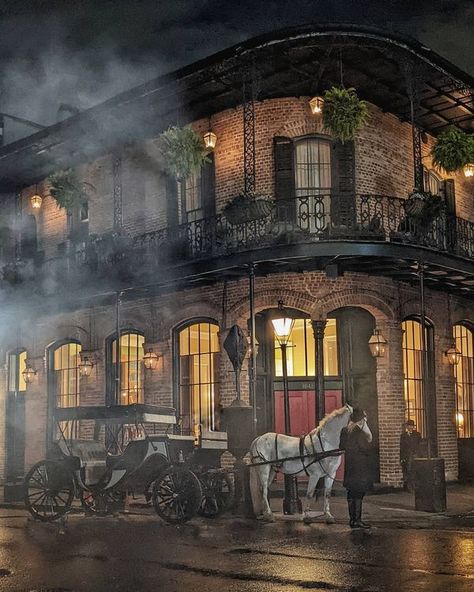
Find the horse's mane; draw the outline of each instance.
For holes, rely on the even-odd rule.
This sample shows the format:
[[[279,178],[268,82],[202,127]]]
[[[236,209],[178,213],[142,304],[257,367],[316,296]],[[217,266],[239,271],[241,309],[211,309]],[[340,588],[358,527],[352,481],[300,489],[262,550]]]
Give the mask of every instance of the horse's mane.
[[[333,419],[342,415],[345,413],[349,412],[349,411],[348,407],[344,405],[343,407],[334,410],[330,413],[324,416],[320,421],[318,425],[315,429],[314,431],[317,432],[321,431],[326,425],[328,423]]]

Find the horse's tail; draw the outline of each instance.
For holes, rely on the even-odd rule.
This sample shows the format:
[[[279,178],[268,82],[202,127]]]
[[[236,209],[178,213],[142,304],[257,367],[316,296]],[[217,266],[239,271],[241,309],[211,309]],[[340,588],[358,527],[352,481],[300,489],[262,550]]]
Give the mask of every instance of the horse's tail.
[[[251,466],[249,470],[250,478],[250,491],[254,514],[257,516],[261,515],[263,511],[262,496],[262,487],[259,475],[258,473],[259,467]],[[252,443],[250,447],[250,452],[251,462],[255,462],[256,457],[258,457],[256,446],[258,438],[256,438]]]

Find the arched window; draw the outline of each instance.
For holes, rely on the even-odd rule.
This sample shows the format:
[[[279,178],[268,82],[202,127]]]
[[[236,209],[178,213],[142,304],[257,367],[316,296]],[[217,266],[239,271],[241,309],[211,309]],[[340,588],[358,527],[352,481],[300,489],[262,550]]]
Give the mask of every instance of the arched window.
[[[444,185],[443,180],[434,170],[429,170],[425,168],[423,169],[424,185],[424,191],[431,193],[433,195],[440,195],[443,193],[443,189]]]
[[[125,405],[129,405],[144,402],[144,366],[143,359],[144,351],[143,347],[144,343],[144,336],[139,332],[131,330],[121,332],[119,347],[120,372],[117,371],[117,337],[110,338],[108,343],[107,400],[108,404]]]
[[[424,438],[427,436],[427,416],[424,378],[423,373],[422,325],[417,319],[408,319],[402,322],[402,339],[404,386],[405,410],[406,419],[411,419],[415,421],[418,430]],[[427,324],[425,342],[428,353],[427,359],[428,365],[425,376],[429,376],[432,371],[432,328]]]
[[[75,341],[69,341],[67,342],[62,342],[50,348],[49,363],[49,382],[50,390],[49,394],[53,408],[66,408],[80,406],[80,377],[79,370],[81,346],[79,342]],[[77,422],[73,424],[70,422],[62,422],[60,427],[66,437],[78,437],[78,433],[72,433],[72,429],[78,430]],[[53,434],[56,430],[53,426]]]
[[[456,395],[456,422],[458,438],[474,438],[474,360],[473,333],[466,325],[458,324],[453,326],[453,335],[456,343],[456,347],[461,354],[461,358],[458,364],[454,366]]]
[[[218,325],[213,321],[208,319],[192,323],[177,329],[175,341],[176,349],[177,373],[177,403],[182,422],[183,431],[198,437],[201,432],[207,430],[218,430],[220,422],[220,403],[218,377],[219,351]]]
[[[331,190],[331,140],[314,137],[299,139],[295,143],[295,188],[297,197],[311,195],[329,194]]]

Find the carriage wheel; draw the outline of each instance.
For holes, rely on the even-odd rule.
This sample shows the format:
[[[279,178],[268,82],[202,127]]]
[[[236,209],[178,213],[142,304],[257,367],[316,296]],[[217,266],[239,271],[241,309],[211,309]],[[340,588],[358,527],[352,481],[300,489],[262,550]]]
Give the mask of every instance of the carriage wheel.
[[[234,488],[232,480],[230,476],[227,472],[216,470],[212,470],[200,475],[200,479],[203,492],[203,497],[198,512],[201,515],[205,517],[215,517],[230,509],[234,500]]]
[[[153,485],[152,500],[155,510],[159,516],[167,522],[176,524],[183,523],[194,517],[200,505],[202,498],[202,490],[199,480],[193,472],[183,467],[171,467],[164,470],[155,481]]]
[[[124,494],[123,492],[115,491],[83,490],[81,497],[81,503],[85,512],[99,516],[105,516],[110,514],[119,509],[119,507],[123,504]]]
[[[70,510],[74,496],[74,485],[71,473],[61,462],[55,461],[44,460],[35,464],[26,475],[24,483],[25,491],[24,496],[25,506],[35,519],[45,522],[50,522],[55,520],[66,514]]]

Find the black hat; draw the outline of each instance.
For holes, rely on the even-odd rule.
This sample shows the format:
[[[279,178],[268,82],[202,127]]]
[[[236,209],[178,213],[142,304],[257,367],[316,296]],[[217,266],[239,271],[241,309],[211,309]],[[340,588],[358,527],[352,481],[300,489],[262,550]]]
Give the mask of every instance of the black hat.
[[[407,420],[405,424],[406,426],[410,426],[415,427],[415,425],[416,425],[414,420],[410,419],[408,420]]]
[[[366,415],[363,409],[359,408],[354,408],[354,409],[351,415],[351,421],[355,423],[356,422],[358,422],[366,417]]]

